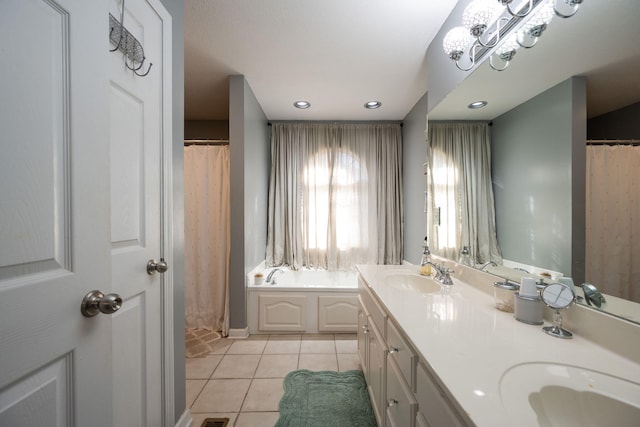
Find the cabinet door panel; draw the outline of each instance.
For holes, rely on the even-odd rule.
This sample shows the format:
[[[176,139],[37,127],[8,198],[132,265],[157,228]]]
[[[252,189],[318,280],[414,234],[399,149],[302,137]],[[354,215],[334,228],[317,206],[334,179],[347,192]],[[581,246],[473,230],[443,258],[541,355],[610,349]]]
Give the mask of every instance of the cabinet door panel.
[[[371,290],[366,286],[360,288],[360,295],[362,299],[363,303],[367,308],[372,319],[379,331],[382,339],[386,339],[386,326],[387,316],[386,312],[382,307],[377,301],[373,295]]]
[[[418,411],[416,417],[416,427],[430,427],[427,422],[422,413]]]
[[[276,295],[259,295],[259,330],[264,331],[296,331],[303,332],[306,330],[307,308],[307,296]]]
[[[400,370],[395,361],[389,359],[387,365],[387,391],[386,395],[387,417],[393,427],[413,427],[415,421],[417,406],[417,402],[412,392],[404,379]]]
[[[368,312],[364,306],[360,297],[358,297],[358,321],[357,338],[358,354],[360,359],[360,363],[366,380],[369,381],[368,374],[368,351],[367,353],[368,345],[368,335],[370,332],[368,322]]]
[[[417,372],[417,389],[416,396],[420,411],[430,426],[457,427],[465,425],[459,419],[440,389],[434,382],[430,375],[422,365],[418,365]]]
[[[412,348],[402,336],[393,322],[389,321],[387,324],[387,346],[389,353],[389,359],[394,360],[412,391],[415,391],[415,373],[417,357]]]
[[[318,298],[318,330],[321,332],[355,332],[357,328],[357,297],[353,295],[331,296],[320,295]]]
[[[381,337],[379,332],[371,318],[369,318],[370,333],[368,335],[368,365],[367,370],[369,374],[368,387],[372,405],[378,422],[378,427],[384,427],[384,420],[385,412],[384,408],[386,383],[386,350],[384,342]]]

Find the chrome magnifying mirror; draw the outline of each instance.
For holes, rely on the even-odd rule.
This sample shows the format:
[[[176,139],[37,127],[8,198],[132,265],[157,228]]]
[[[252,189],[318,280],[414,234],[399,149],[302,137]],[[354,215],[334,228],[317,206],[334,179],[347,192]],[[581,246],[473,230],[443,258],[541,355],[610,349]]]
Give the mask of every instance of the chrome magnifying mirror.
[[[567,339],[572,338],[573,334],[565,329],[562,328],[562,316],[560,312],[561,309],[566,309],[575,303],[576,295],[571,286],[563,283],[551,283],[544,288],[541,293],[541,297],[544,303],[549,307],[555,310],[554,317],[553,326],[542,327],[547,334],[560,338],[564,338]]]

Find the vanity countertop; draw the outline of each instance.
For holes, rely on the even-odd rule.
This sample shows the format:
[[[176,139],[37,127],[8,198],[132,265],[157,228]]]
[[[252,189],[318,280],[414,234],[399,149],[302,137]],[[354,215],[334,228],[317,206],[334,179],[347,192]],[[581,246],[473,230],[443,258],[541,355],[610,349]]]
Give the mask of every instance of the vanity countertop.
[[[440,292],[433,294],[422,294],[412,290],[385,285],[385,278],[391,274],[417,274],[419,267],[411,265],[359,265],[358,270],[364,280],[375,293],[404,332],[453,397],[477,426],[538,425],[534,411],[527,414],[502,401],[500,386],[502,378],[510,368],[531,363],[575,366],[640,384],[640,364],[633,361],[576,334],[569,340],[555,338],[544,333],[541,325],[529,325],[515,320],[513,314],[495,310],[494,296],[458,279],[456,273],[451,274],[455,284]],[[640,395],[634,395],[634,403],[640,406]]]

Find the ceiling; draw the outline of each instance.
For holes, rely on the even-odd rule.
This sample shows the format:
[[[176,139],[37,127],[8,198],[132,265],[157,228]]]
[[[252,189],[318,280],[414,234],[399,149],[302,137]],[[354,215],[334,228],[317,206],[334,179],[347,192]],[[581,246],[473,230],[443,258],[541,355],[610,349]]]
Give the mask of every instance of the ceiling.
[[[587,80],[587,116],[594,117],[640,101],[640,26],[637,21],[640,16],[640,0],[614,0],[610,1],[585,1],[575,16],[568,19],[554,18],[535,46],[530,49],[519,49],[506,71],[499,72],[492,70],[488,63],[484,63],[443,100],[429,115],[429,120],[490,120],[572,76],[585,76]],[[477,110],[471,110],[465,107],[475,100],[485,100],[489,102],[487,107]],[[459,72],[452,62],[451,72]]]
[[[457,2],[453,0],[397,0],[393,2],[378,0],[185,0],[185,120],[229,120],[229,75],[244,75],[269,120],[402,120],[427,90],[426,50],[431,41]],[[502,72],[493,71],[485,63],[465,80],[430,113],[430,119],[486,120],[492,119],[573,75],[587,76],[588,116],[593,117],[640,101],[640,25],[636,24],[640,13],[640,1],[636,0],[585,1],[577,14],[568,20],[555,17],[535,48],[519,50],[508,69]],[[465,106],[478,99],[489,100],[489,106],[479,110],[469,110]],[[376,110],[365,110],[364,103],[372,100],[382,101],[382,107]],[[310,101],[311,107],[305,110],[295,109],[292,104],[298,100]],[[451,73],[462,72],[451,63]]]
[[[269,120],[402,120],[427,90],[426,61],[427,47],[455,5],[457,0],[281,0],[185,0],[185,120],[229,120],[229,75],[244,75]],[[304,110],[295,109],[292,104],[299,99],[311,102],[311,108]],[[375,110],[364,109],[364,103],[373,100],[381,101],[383,106]]]

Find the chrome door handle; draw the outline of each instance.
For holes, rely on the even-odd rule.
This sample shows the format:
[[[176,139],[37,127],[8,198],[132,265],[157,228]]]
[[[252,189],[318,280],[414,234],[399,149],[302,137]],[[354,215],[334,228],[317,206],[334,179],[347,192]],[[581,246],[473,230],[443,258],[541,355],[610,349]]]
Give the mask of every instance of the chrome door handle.
[[[98,290],[93,290],[85,295],[82,301],[81,308],[82,314],[86,317],[95,317],[98,313],[111,314],[119,310],[122,305],[122,298],[117,294],[108,294],[106,295],[102,292]]]
[[[149,260],[147,264],[147,273],[150,275],[154,274],[156,271],[160,273],[165,273],[168,269],[168,265],[164,259],[165,258],[161,258],[159,262],[154,259]]]

